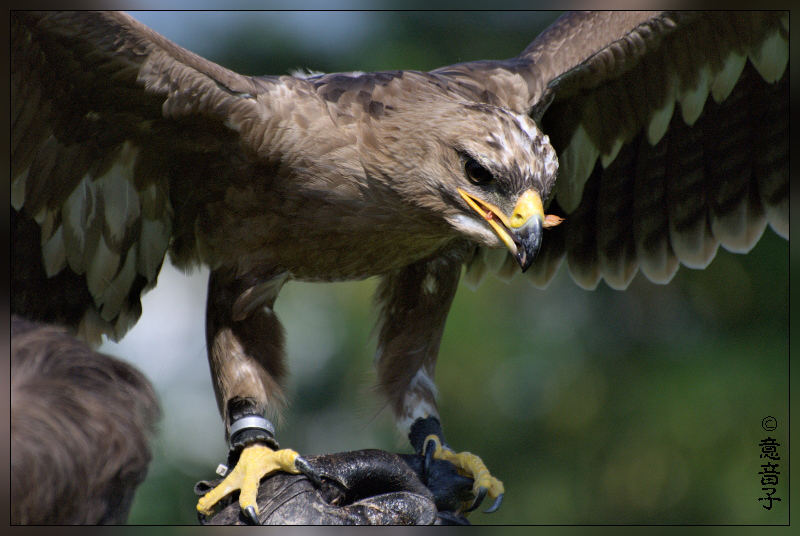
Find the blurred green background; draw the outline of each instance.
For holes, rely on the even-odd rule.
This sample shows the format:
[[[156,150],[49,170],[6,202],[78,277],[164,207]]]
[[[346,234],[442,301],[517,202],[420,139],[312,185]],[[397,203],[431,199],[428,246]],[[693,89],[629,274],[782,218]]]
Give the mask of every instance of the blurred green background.
[[[436,372],[442,421],[451,446],[479,454],[507,489],[504,505],[496,515],[472,514],[473,524],[775,524],[788,522],[788,465],[775,495],[782,498],[770,512],[761,507],[759,440],[767,436],[760,423],[767,414],[777,418],[778,428],[769,434],[782,444],[781,453],[788,464],[789,246],[769,229],[751,255],[733,255],[721,249],[708,269],[696,272],[682,267],[669,286],[653,285],[639,274],[626,292],[613,291],[602,283],[596,291],[585,292],[572,283],[564,267],[546,291],[535,289],[521,277],[507,284],[490,278],[475,291],[461,285],[448,321]],[[453,62],[516,56],[558,13],[181,13],[134,13],[136,17],[181,44],[228,67],[250,74],[280,74],[296,68],[331,71],[433,68]],[[377,281],[355,283],[286,285],[276,305],[288,334],[290,408],[277,433],[282,445],[309,454],[369,448],[408,452],[407,442],[395,430],[391,416],[371,387],[374,380],[371,294]],[[165,409],[149,477],[139,490],[129,522],[150,524],[195,523],[193,484],[211,476],[226,452],[206,363],[203,329],[206,271],[186,276],[165,265],[157,288],[145,297],[143,319],[119,345],[108,343],[102,349],[136,363],[155,383]]]

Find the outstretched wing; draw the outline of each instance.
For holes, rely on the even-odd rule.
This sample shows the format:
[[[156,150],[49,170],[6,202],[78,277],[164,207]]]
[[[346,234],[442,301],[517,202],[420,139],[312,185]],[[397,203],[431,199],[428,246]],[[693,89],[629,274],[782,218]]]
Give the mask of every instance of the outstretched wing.
[[[103,331],[119,338],[139,318],[141,292],[154,284],[168,247],[183,265],[202,256],[192,228],[201,216],[200,193],[210,180],[222,184],[251,153],[265,154],[268,121],[281,119],[281,101],[269,93],[289,94],[306,83],[292,78],[251,78],[230,71],[181,48],[123,13],[13,12],[12,16],[11,95],[12,100],[11,189],[13,250],[12,307],[15,312],[34,318],[77,326],[84,336],[96,339]]]
[[[442,68],[437,71],[475,86],[480,97],[533,115],[559,153],[560,169],[547,211],[567,217],[562,225],[546,232],[540,256],[527,274],[539,287],[547,284],[566,256],[572,278],[584,288],[594,288],[602,277],[613,288],[625,288],[639,269],[652,281],[669,282],[680,264],[698,268],[708,265],[720,245],[734,252],[747,252],[757,241],[768,223],[780,235],[788,238],[788,13],[776,12],[568,13],[546,30],[516,58],[499,62],[474,62]],[[468,273],[474,281],[485,271],[486,258],[480,254]],[[498,264],[501,274],[510,275],[516,266],[505,254]]]

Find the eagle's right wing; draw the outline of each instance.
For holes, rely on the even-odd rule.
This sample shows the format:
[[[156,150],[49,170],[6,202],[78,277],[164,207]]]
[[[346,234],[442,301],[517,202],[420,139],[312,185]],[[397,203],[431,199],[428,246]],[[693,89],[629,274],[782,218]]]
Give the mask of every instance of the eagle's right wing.
[[[256,78],[240,75],[181,48],[122,12],[12,12],[11,94],[12,126],[11,146],[12,264],[12,309],[17,313],[41,320],[79,326],[83,335],[95,340],[102,331],[118,338],[139,318],[141,292],[154,284],[168,247],[181,265],[203,258],[193,228],[203,220],[203,196],[224,191],[224,184],[254,153],[263,156],[272,150],[271,128],[286,117],[285,104],[315,106],[317,101],[304,80],[287,77]]]

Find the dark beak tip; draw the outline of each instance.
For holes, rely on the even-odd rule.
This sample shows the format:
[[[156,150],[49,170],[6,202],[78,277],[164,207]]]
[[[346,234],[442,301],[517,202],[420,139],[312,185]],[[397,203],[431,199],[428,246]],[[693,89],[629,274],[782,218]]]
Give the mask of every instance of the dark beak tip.
[[[532,264],[534,257],[528,255],[524,250],[520,250],[516,255],[516,259],[521,269],[521,273],[525,273]]]
[[[541,218],[532,219],[531,224],[526,224],[514,238],[515,245],[517,246],[516,259],[523,273],[532,265],[540,250],[542,239],[542,231],[543,227]]]

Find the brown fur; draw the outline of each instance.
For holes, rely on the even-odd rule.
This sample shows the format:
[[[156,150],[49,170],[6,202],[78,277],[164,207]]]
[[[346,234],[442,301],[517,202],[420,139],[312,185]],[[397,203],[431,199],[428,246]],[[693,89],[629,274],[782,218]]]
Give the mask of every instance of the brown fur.
[[[11,328],[11,524],[102,524],[121,523],[126,520],[136,488],[144,479],[151,456],[148,442],[159,413],[155,395],[149,382],[133,367],[109,356],[95,352],[59,328],[33,323],[14,316]]]

